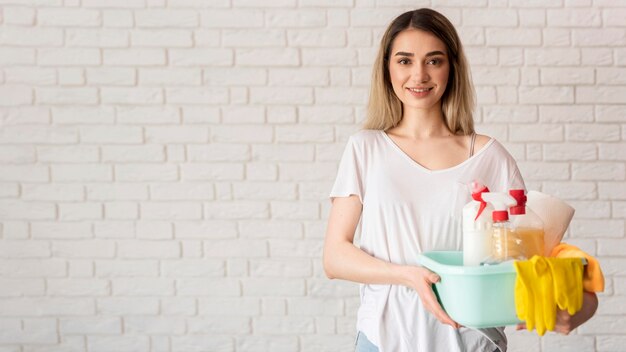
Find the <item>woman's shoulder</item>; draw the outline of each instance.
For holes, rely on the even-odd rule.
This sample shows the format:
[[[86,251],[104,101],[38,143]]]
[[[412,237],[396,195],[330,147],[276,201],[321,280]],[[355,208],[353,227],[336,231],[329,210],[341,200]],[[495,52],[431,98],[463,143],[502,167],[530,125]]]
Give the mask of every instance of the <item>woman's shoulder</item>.
[[[379,138],[382,134],[382,130],[362,129],[355,133],[350,136],[351,140],[357,143],[367,143],[373,140]]]

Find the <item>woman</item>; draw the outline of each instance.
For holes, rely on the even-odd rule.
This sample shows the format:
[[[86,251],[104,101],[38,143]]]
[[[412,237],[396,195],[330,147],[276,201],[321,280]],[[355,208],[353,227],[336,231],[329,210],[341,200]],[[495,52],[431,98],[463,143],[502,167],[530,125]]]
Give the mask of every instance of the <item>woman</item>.
[[[502,328],[475,330],[461,327],[446,314],[435,297],[431,285],[439,280],[438,276],[417,264],[416,259],[421,252],[433,250],[461,250],[461,208],[471,199],[465,185],[475,179],[481,180],[493,191],[506,191],[513,188],[526,188],[513,158],[496,140],[474,133],[473,123],[474,93],[463,49],[455,29],[444,16],[430,9],[420,9],[402,14],[393,21],[384,34],[375,64],[365,129],[350,137],[339,167],[338,175],[330,195],[332,203],[324,249],[324,266],[327,276],[361,283],[360,292],[361,303],[357,320],[357,351],[399,352],[404,351],[506,351],[506,337]],[[567,333],[594,314],[593,297],[586,296],[586,304],[578,317],[560,314],[557,323],[561,332]],[[352,243],[357,231],[360,236],[360,249]]]

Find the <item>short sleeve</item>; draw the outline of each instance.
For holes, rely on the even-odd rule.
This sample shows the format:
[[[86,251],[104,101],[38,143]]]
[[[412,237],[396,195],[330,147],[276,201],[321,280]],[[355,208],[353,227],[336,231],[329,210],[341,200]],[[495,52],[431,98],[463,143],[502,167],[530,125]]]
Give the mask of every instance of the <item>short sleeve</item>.
[[[336,197],[347,197],[351,195],[357,195],[362,203],[364,194],[363,185],[363,161],[362,154],[358,149],[354,140],[353,137],[350,137],[347,144],[340,161],[336,178],[330,194],[330,198],[331,200]]]

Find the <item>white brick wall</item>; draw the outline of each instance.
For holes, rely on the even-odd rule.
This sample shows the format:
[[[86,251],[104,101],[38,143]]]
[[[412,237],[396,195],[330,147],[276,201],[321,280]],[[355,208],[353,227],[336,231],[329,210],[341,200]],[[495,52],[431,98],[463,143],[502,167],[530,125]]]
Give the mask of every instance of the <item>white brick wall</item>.
[[[413,7],[432,6],[447,15],[456,25],[467,49],[478,94],[477,129],[502,141],[518,161],[529,186],[565,199],[578,209],[567,239],[600,258],[608,283],[597,316],[570,336],[547,335],[543,339],[527,332],[510,332],[510,351],[619,351],[626,341],[626,239],[626,2],[619,0],[483,1],[283,0],[0,0],[0,351],[24,352],[77,351],[191,352],[196,351],[351,351],[358,298],[356,284],[326,280],[320,262],[328,205],[327,196],[346,139],[363,119],[371,67],[384,26],[395,16]]]

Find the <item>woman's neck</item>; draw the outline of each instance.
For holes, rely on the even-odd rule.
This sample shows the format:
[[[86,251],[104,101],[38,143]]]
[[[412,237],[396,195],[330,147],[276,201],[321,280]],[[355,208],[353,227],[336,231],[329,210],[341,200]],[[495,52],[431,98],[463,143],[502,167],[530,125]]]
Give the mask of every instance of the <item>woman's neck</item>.
[[[390,130],[391,133],[402,135],[415,140],[437,137],[444,137],[451,136],[452,132],[448,128],[444,122],[443,112],[439,106],[437,108],[428,110],[420,109],[415,109],[405,108],[402,119],[398,125]]]

